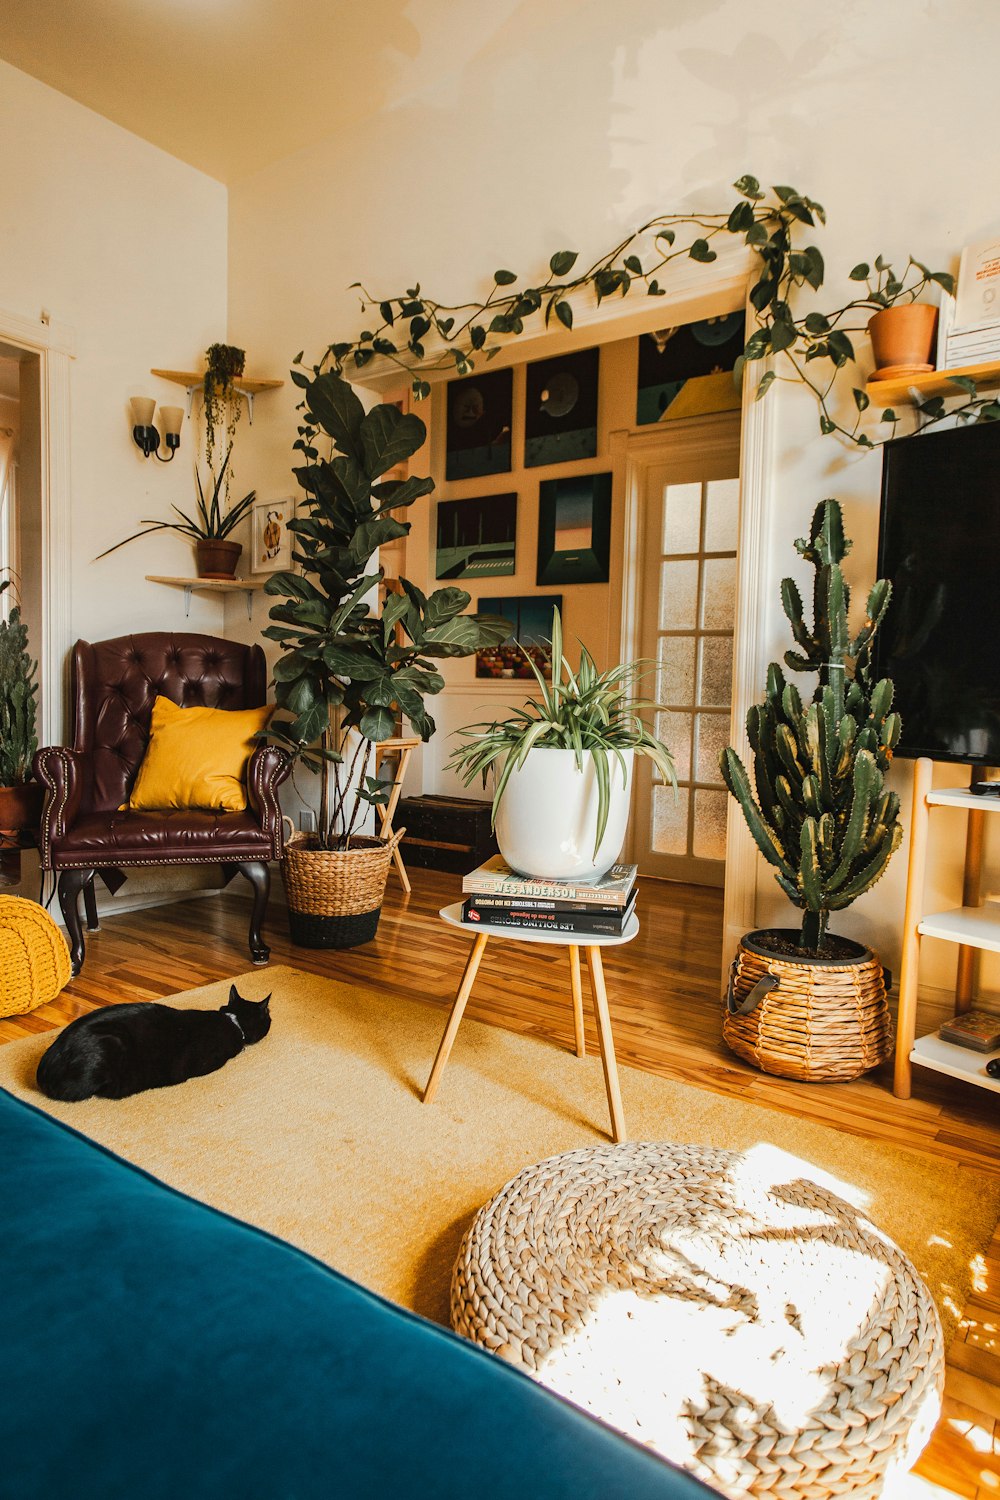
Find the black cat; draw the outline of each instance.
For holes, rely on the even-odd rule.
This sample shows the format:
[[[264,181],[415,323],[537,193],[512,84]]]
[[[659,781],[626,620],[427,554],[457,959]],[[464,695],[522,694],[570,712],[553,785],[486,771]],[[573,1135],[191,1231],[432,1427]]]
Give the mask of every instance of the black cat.
[[[94,1097],[120,1099],[145,1090],[173,1085],[218,1070],[247,1046],[260,1041],[270,1029],[269,996],[258,1002],[242,998],[233,984],[227,1004],[218,1010],[178,1009],[152,1002],[110,1005],[79,1018],[66,1027],[39,1060],[36,1077],[39,1089],[51,1099],[72,1102]]]

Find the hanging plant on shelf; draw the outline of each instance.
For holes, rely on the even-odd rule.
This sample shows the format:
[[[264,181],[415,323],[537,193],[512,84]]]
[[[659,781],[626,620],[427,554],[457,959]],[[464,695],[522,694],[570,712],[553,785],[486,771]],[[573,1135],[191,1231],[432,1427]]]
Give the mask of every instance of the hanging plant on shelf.
[[[900,274],[882,255],[856,265],[849,276],[864,289],[832,311],[798,306],[823,286],[826,266],[818,245],[802,242],[805,232],[827,222],[822,204],[786,185],[763,191],[757,178],[746,174],[733,185],[739,199],[727,212],[664,214],[652,218],[583,270],[577,270],[578,252],[560,249],[550,257],[547,276],[533,285],[520,286],[516,272],[498,268],[486,298],[448,304],[422,291],[419,283],[388,297],[374,297],[360,281],[362,314],[377,313],[377,318],[353,340],[332,342],[310,370],[312,378],[330,369],[341,375],[348,364],[359,369],[380,355],[407,373],[417,400],[430,394],[427,372],[449,370],[459,376],[471,375],[479,359],[489,360],[542,314],[546,327],[554,318],[569,330],[574,326],[574,297],[591,293],[598,303],[612,295],[628,296],[638,289],[653,298],[667,295],[663,280],[678,257],[711,264],[727,241],[740,240],[756,259],[749,292],[752,325],[733,375],[738,380],[745,365],[775,359],[758,383],[758,400],[779,380],[806,386],[818,403],[820,431],[862,448],[877,446],[861,422],[872,401],[852,369],[856,360],[855,338],[866,331],[872,317],[886,309],[916,301],[933,287],[952,294],[955,280],[948,272],[933,271],[911,256]],[[957,376],[951,382],[965,401],[948,411],[942,396],[916,404],[921,426],[955,415],[961,422],[1000,419],[1000,400],[978,396],[974,382]],[[838,420],[837,387],[852,376],[853,420]],[[888,437],[895,436],[898,414],[889,406],[878,411],[877,421],[889,427]],[[302,385],[308,377],[292,374]]]
[[[231,451],[236,429],[242,409],[241,402],[233,387],[236,380],[243,375],[245,367],[245,351],[234,346],[213,342],[206,351],[206,368],[203,380],[203,398],[205,429],[206,460],[210,470],[214,472],[213,461],[219,431],[225,432],[227,454]]]

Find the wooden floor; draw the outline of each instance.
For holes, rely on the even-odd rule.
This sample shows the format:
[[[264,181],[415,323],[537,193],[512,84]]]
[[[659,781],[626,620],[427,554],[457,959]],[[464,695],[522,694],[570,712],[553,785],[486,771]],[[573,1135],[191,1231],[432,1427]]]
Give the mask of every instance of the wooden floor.
[[[644,880],[638,897],[642,929],[635,942],[604,955],[618,1059],[659,1074],[821,1122],[874,1141],[890,1141],[1000,1174],[1000,1120],[995,1095],[917,1069],[914,1099],[900,1102],[892,1097],[888,1067],[851,1084],[802,1084],[764,1076],[729,1054],[720,1038],[721,892]],[[100,1004],[140,998],[157,998],[250,969],[246,939],[248,904],[228,894],[105,918],[101,932],[88,935],[88,956],[83,972],[54,1003],[26,1016],[0,1021],[0,1043],[58,1026]],[[946,1409],[933,1439],[907,1484],[907,1493],[947,1493],[1000,1500],[1000,1235],[995,1235],[958,1336],[949,1352]],[[268,935],[273,961],[401,992],[444,1009],[452,1001],[466,954],[462,938],[438,920],[437,910],[460,895],[460,877],[414,870],[412,895],[403,898],[392,875],[377,938],[372,944],[334,954],[296,948],[288,940],[281,906],[273,905]],[[467,1014],[479,1020],[571,1044],[572,1022],[563,956],[559,949],[498,943],[488,945]],[[588,1045],[598,1046],[592,1020],[588,1017]]]

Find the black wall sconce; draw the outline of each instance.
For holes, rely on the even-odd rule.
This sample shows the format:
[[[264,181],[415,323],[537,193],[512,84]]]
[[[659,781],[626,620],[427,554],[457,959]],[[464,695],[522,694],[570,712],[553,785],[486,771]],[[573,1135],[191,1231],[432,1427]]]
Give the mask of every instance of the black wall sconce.
[[[164,458],[159,452],[160,436],[153,422],[153,415],[156,404],[152,398],[133,397],[130,401],[133,440],[146,458],[154,454],[162,463],[171,461],[180,444],[180,430],[184,415],[183,408],[160,406],[159,413],[168,455]]]

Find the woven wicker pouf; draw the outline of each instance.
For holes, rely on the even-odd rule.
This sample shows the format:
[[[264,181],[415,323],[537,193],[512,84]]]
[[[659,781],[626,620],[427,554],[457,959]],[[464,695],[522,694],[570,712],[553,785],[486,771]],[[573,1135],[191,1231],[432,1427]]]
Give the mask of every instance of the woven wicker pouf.
[[[855,1208],[799,1174],[797,1161],[769,1147],[742,1153],[657,1142],[574,1150],[525,1169],[479,1211],[463,1242],[452,1281],[452,1322],[455,1330],[524,1367],[539,1380],[729,1494],[808,1497],[878,1496],[889,1473],[912,1465],[937,1421],[944,1373],[943,1340],[937,1310],[909,1260]]]
[[[68,947],[55,922],[43,907],[28,899],[12,896],[0,896],[0,1017],[26,1013],[54,999],[69,981],[71,969]]]

